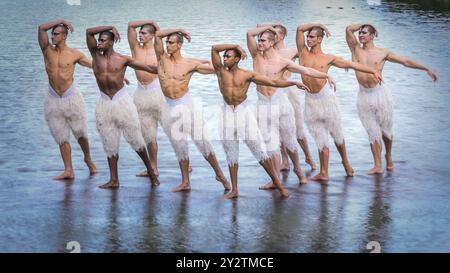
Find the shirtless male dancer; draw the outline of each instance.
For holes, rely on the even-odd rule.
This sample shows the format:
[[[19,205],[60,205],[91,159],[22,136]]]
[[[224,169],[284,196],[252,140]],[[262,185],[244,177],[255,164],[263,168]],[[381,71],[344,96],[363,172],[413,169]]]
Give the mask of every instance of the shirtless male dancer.
[[[45,99],[44,107],[46,120],[52,135],[59,146],[64,165],[64,172],[54,178],[55,180],[74,179],[74,174],[71,157],[70,130],[74,134],[84,154],[84,160],[88,167],[91,175],[96,173],[97,169],[91,159],[89,147],[86,118],[85,102],[82,94],[78,91],[74,82],[74,77],[75,63],[92,69],[92,62],[81,52],[67,46],[66,41],[69,29],[72,33],[74,29],[70,23],[64,20],[57,20],[57,21],[46,23],[39,26],[38,31],[38,36],[39,44],[42,50],[49,82],[48,94]],[[51,45],[47,33],[51,28]]]
[[[311,180],[321,181],[325,181],[329,180],[328,171],[329,150],[328,145],[328,134],[332,136],[343,163],[347,176],[353,176],[353,169],[348,161],[341,124],[339,105],[338,99],[335,95],[335,90],[331,90],[325,81],[301,75],[304,82],[311,91],[306,93],[305,102],[305,121],[314,139],[319,150],[320,166],[320,172]],[[325,32],[328,38],[330,34],[327,28],[321,24],[306,24],[298,26],[296,36],[296,42],[301,64],[307,67],[311,67],[323,72],[327,72],[332,65],[339,68],[351,68],[363,72],[373,74],[375,80],[379,83],[382,81],[381,75],[375,69],[356,63],[347,61],[339,57],[324,53],[321,48],[321,45]],[[305,44],[305,32],[307,32],[307,39]]]
[[[216,180],[222,183],[226,191],[230,190],[230,186],[223,173],[218,163],[212,147],[208,139],[205,125],[202,117],[197,118],[196,113],[198,113],[190,95],[189,88],[189,83],[193,73],[197,72],[201,74],[212,74],[215,72],[213,67],[207,61],[190,58],[184,58],[181,54],[181,49],[185,37],[190,42],[191,38],[190,34],[182,29],[169,29],[156,31],[155,45],[155,49],[158,65],[158,75],[162,91],[166,101],[163,105],[161,118],[163,129],[168,136],[175,151],[179,164],[182,176],[181,183],[171,191],[173,192],[188,191],[191,189],[189,176],[189,158],[187,138],[189,134],[196,146],[213,169],[216,175]],[[164,48],[162,39],[166,37],[166,51]]]
[[[311,169],[315,170],[317,167],[311,155],[308,145],[307,139],[304,131],[302,107],[301,105],[301,101],[298,90],[292,88],[284,88],[287,96],[293,107],[295,115],[296,135],[297,141],[302,149],[305,156],[305,162],[310,165]],[[282,58],[288,59],[294,61],[298,57],[298,53],[297,49],[286,46],[284,39],[287,35],[287,27],[280,22],[267,23],[261,23],[257,24],[257,27],[268,26],[272,26],[276,31],[276,38],[274,48]],[[281,150],[282,159],[281,170],[289,170],[288,154],[284,145],[282,145]],[[286,80],[291,77],[291,72],[285,71],[282,77]]]
[[[378,85],[378,80],[372,75],[355,71],[356,77],[359,84],[359,89],[357,103],[358,114],[361,121],[368,134],[371,149],[374,160],[374,167],[367,172],[367,174],[379,174],[383,173],[381,156],[382,146],[382,142],[384,142],[386,151],[385,157],[388,171],[392,171],[394,167],[391,154],[392,146],[393,104],[392,96],[390,90],[384,85]],[[376,28],[369,24],[353,24],[346,27],[346,40],[352,54],[353,61],[375,69],[381,74],[386,61],[402,64],[407,67],[426,71],[433,81],[437,81],[437,75],[430,69],[410,59],[398,55],[386,48],[379,48],[375,46],[373,40],[378,34]],[[359,43],[354,34],[358,30],[358,35]]]
[[[239,140],[242,138],[252,153],[265,170],[281,193],[283,197],[288,197],[288,191],[283,187],[275,170],[265,150],[265,143],[259,131],[257,122],[252,112],[246,103],[248,89],[251,82],[261,85],[277,87],[286,87],[295,85],[299,88],[304,88],[304,84],[280,79],[273,80],[257,73],[244,70],[238,67],[239,60],[246,58],[246,53],[239,45],[233,44],[222,44],[212,46],[211,52],[212,56],[212,61],[218,80],[220,91],[224,100],[223,110],[222,137],[222,142],[227,158],[232,185],[232,191],[225,197],[230,199],[238,197],[238,189],[237,182],[239,151]],[[223,59],[222,63],[219,53],[224,51]]]
[[[269,86],[257,85],[257,93],[258,97],[257,106],[258,121],[261,132],[265,140],[268,153],[276,169],[278,177],[280,174],[280,145],[284,144],[291,159],[294,163],[294,172],[298,177],[300,183],[307,183],[307,179],[301,170],[297,149],[294,111],[292,106],[283,90]],[[253,70],[272,79],[283,79],[284,71],[289,71],[323,79],[329,79],[331,84],[335,82],[327,74],[316,70],[295,64],[293,61],[281,57],[273,47],[276,37],[276,31],[271,25],[257,28],[247,31],[247,45],[253,59]],[[259,189],[273,189],[274,185],[271,181]],[[254,36],[258,36],[258,43],[257,43]]]
[[[100,186],[100,188],[119,188],[118,166],[120,139],[121,132],[123,132],[125,138],[143,161],[149,174],[151,183],[154,186],[160,184],[151,166],[147,153],[144,140],[142,135],[137,111],[131,97],[127,92],[123,82],[126,69],[128,66],[137,69],[146,71],[152,73],[157,73],[157,66],[147,65],[142,63],[130,57],[116,53],[113,48],[114,43],[120,41],[120,36],[116,28],[112,26],[101,26],[97,27],[86,29],[86,39],[88,48],[93,58],[93,69],[100,92],[101,96],[96,105],[96,125],[99,132],[108,161],[110,172],[110,180],[105,184]],[[95,34],[99,34],[98,41],[98,45],[95,38]]]

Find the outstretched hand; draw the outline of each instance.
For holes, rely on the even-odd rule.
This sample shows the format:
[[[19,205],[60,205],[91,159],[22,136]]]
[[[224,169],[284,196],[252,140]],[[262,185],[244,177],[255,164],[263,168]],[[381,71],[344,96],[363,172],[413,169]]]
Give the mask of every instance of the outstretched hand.
[[[298,89],[300,89],[304,90],[308,92],[310,92],[310,90],[306,85],[301,82],[296,82],[296,85]]]
[[[433,81],[437,81],[438,77],[437,76],[433,71],[429,70],[427,70],[427,74],[431,77]]]

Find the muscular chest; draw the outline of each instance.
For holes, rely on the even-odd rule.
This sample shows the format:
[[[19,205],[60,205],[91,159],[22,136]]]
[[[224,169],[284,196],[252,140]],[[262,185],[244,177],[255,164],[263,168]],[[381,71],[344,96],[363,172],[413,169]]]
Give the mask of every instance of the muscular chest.
[[[254,70],[259,73],[270,77],[279,76],[281,75],[283,71],[284,65],[282,62],[270,60],[266,60],[262,58],[259,58],[255,60]]]
[[[325,56],[316,56],[308,52],[301,55],[301,65],[305,66],[306,67],[312,68],[322,72],[327,72],[329,68],[330,59]]]
[[[119,58],[106,58],[102,56],[99,56],[93,59],[93,65],[94,73],[99,74],[107,73],[109,74],[113,74],[122,72],[126,67],[123,60]]]
[[[75,62],[77,61],[76,57],[71,54],[64,53],[60,53],[53,51],[49,51],[51,52],[48,52],[45,59],[46,68],[52,71],[69,70],[73,70]]]
[[[384,64],[384,54],[377,51],[371,51],[367,52],[363,50],[357,50],[355,55],[353,59],[355,62],[374,68],[382,68]]]
[[[188,78],[192,74],[190,70],[192,70],[186,64],[182,63],[177,63],[168,61],[160,68],[162,72],[160,76],[160,79],[162,79],[184,80]]]
[[[135,58],[136,59],[148,65],[156,65],[157,63],[157,59],[154,50],[151,50],[137,49],[134,56]]]

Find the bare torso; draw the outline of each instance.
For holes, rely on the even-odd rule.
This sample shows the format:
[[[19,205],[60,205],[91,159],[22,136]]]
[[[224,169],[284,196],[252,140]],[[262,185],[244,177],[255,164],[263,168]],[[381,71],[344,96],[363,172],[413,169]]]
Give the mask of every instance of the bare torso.
[[[286,70],[287,72],[286,65],[286,61],[277,55],[276,57],[272,58],[264,58],[262,54],[258,53],[253,59],[253,70],[258,73],[273,79],[283,79],[283,76]],[[264,96],[271,97],[275,92],[278,88],[269,86],[257,85],[257,91],[264,95]]]
[[[98,52],[94,55],[93,60],[93,69],[99,89],[107,95],[112,98],[116,92],[123,88],[124,84],[124,78],[128,60],[123,56],[115,52],[114,52],[109,56],[105,56]]]
[[[250,83],[250,79],[253,73],[241,69],[237,69],[232,71],[222,68],[218,76],[219,87],[223,97],[224,101],[229,105],[237,106],[243,102],[247,99],[247,94]]]
[[[66,47],[62,51],[58,50],[51,46],[48,46],[45,51],[43,55],[44,55],[45,66],[49,81],[52,88],[60,95],[64,94],[64,92],[68,90],[73,83],[73,80],[75,65],[80,58],[81,52],[77,51],[77,50]]]
[[[199,63],[193,60],[186,58],[182,58],[176,61],[167,54],[164,54],[158,64],[158,74],[161,86],[162,91],[165,96],[171,99],[177,99],[183,97],[188,91],[188,86],[193,73],[195,68]]]
[[[133,58],[137,60],[142,62],[147,65],[157,65],[157,61],[156,54],[153,47],[149,48],[145,48],[140,46],[136,46],[134,50],[132,50],[132,54]],[[158,78],[158,76],[159,75],[140,70],[135,70],[137,80],[143,85],[147,85],[154,81],[154,80]]]
[[[332,61],[334,57],[332,55],[328,55],[323,53],[312,53],[307,50],[303,50],[301,54],[299,62],[303,66],[315,69],[321,72],[328,73],[329,68]],[[323,88],[326,83],[327,85],[327,80],[323,79],[313,78],[302,74],[302,80],[305,85],[310,89],[310,93],[317,93]]]
[[[387,49],[377,48],[375,47],[371,49],[364,49],[358,46],[357,46],[352,56],[352,61],[362,64],[375,69],[381,73],[382,71],[389,51]],[[378,83],[377,79],[371,74],[359,72],[355,70],[355,72],[358,83],[367,88],[371,88],[377,85]]]

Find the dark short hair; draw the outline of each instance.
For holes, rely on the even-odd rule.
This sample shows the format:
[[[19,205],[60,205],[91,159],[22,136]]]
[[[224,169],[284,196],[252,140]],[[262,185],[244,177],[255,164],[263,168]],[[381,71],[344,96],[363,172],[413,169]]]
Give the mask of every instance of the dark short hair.
[[[170,36],[175,36],[177,38],[177,42],[181,44],[183,44],[184,39],[183,35],[179,32],[175,32],[168,35],[168,38],[172,37]]]
[[[361,31],[363,28],[367,28],[370,34],[372,34],[376,35],[377,31],[376,31],[375,27],[369,24],[365,24],[361,26]]]
[[[312,32],[313,31],[317,33],[317,36],[322,37],[323,39],[324,35],[324,30],[322,28],[318,27],[314,27],[312,28],[311,28],[309,32]]]
[[[107,39],[110,39],[114,41],[115,36],[114,33],[113,33],[110,31],[104,31],[102,32],[101,32],[99,37],[103,35],[105,35],[109,38]]]
[[[151,34],[155,34],[156,30],[155,26],[151,24],[144,24],[146,25],[142,25],[140,29],[140,30],[144,29],[148,29]]]
[[[242,55],[240,51],[235,48],[231,48],[233,49],[228,49],[224,52],[226,53],[228,51],[233,51],[236,58],[237,56],[240,60],[242,56]]]
[[[57,27],[61,27],[63,34],[64,32],[67,36],[68,32],[68,28],[67,26],[63,24],[58,24],[60,25],[57,25],[53,27],[51,32],[53,33],[54,31]]]

